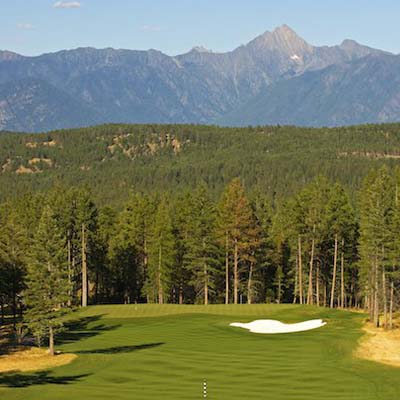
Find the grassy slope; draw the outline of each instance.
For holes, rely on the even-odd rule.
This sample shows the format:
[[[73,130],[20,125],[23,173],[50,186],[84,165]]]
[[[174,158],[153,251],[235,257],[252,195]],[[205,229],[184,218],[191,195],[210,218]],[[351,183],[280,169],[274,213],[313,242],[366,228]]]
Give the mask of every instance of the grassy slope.
[[[80,321],[70,333],[64,337],[63,350],[78,353],[79,358],[71,364],[47,373],[18,375],[0,375],[0,398],[9,400],[86,399],[202,399],[202,384],[205,377],[208,382],[210,399],[344,399],[394,399],[400,396],[400,370],[353,358],[351,354],[361,333],[362,315],[352,313],[289,305],[219,306],[171,306],[131,305],[90,307],[79,314]],[[285,335],[256,335],[227,325],[233,321],[248,321],[258,318],[273,318],[289,322],[304,320],[322,316],[329,324],[319,330]],[[22,389],[11,386],[26,385]]]

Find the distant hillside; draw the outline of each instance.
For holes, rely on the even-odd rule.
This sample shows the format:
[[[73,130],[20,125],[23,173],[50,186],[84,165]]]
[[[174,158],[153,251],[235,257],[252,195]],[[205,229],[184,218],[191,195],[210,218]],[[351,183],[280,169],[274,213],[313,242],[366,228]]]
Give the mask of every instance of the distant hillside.
[[[400,95],[396,83],[399,78],[398,61],[387,62],[388,58],[398,59],[385,52],[367,47],[350,40],[336,46],[312,46],[296,34],[290,27],[284,25],[271,32],[266,32],[248,43],[226,53],[214,53],[198,46],[185,54],[172,57],[155,50],[144,51],[84,48],[47,54],[35,57],[26,57],[7,51],[0,51],[0,129],[35,132],[105,123],[188,123],[237,125],[262,123],[271,124],[284,121],[299,125],[331,126],[367,122],[382,122],[397,121],[399,116],[396,100]],[[360,62],[362,66],[363,82],[375,81],[374,85],[360,85],[352,79],[359,74]],[[383,90],[391,85],[391,97],[382,102],[379,97],[379,90]],[[342,74],[346,75],[346,85],[342,84]],[[386,71],[382,75],[382,64]],[[352,98],[358,98],[354,105]]]
[[[211,126],[176,125],[105,125],[81,129],[57,131],[44,134],[30,134],[4,133],[0,134],[0,200],[51,187],[56,184],[90,187],[99,204],[121,204],[132,190],[152,192],[168,190],[173,194],[191,188],[205,180],[216,195],[234,177],[242,177],[249,192],[263,191],[278,202],[295,192],[319,173],[342,182],[353,192],[359,187],[362,179],[371,168],[386,164],[394,166],[400,164],[400,124],[356,126],[347,128],[319,129],[288,127],[222,128]]]

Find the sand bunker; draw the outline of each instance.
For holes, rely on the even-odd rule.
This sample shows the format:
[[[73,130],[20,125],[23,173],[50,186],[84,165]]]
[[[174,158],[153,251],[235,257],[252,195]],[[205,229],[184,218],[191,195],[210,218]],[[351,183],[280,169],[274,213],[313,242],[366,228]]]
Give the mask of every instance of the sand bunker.
[[[314,329],[322,327],[327,324],[321,319],[315,319],[313,320],[305,321],[300,323],[286,324],[276,320],[257,320],[247,323],[240,323],[236,322],[230,324],[230,326],[243,328],[248,330],[253,333],[271,334],[288,333],[305,331]]]

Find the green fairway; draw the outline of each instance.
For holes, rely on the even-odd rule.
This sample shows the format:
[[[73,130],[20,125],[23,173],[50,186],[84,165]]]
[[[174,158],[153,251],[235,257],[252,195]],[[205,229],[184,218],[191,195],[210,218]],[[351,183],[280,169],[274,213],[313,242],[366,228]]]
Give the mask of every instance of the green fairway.
[[[362,333],[360,329],[364,318],[361,314],[294,305],[183,306],[167,305],[92,306],[76,314],[73,328],[62,340],[61,350],[78,354],[79,358],[70,364],[47,372],[0,375],[0,400],[29,400],[150,399],[202,399],[203,379],[208,383],[208,399],[254,399],[289,400],[298,399],[339,400],[400,399],[400,370],[352,357],[352,352]],[[280,320],[284,322],[298,322],[314,318],[323,318],[329,323],[320,329],[299,333],[271,335],[257,335],[241,329],[227,326],[231,322],[246,322],[262,318]]]

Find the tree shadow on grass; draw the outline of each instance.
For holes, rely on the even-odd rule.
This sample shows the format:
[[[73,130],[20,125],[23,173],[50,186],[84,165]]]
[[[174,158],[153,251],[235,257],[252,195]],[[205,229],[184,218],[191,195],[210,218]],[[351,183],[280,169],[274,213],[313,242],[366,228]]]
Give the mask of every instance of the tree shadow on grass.
[[[158,342],[160,343],[152,343],[139,345],[125,346],[120,346],[101,349],[86,350],[78,351],[74,352],[77,354],[111,354],[128,353],[146,349],[157,347],[162,345],[166,343],[162,342]]]
[[[70,376],[51,376],[49,371],[42,371],[30,374],[23,374],[14,372],[2,374],[0,374],[0,387],[22,388],[34,385],[45,385],[49,384],[64,385],[70,384],[78,381],[92,374],[85,374]]]
[[[89,327],[89,325],[99,321],[103,315],[97,315],[95,316],[82,318],[66,322],[64,325],[65,330],[57,336],[57,344],[64,344],[76,342],[85,339],[98,335],[102,333],[117,329],[122,325],[111,325],[97,324]]]

